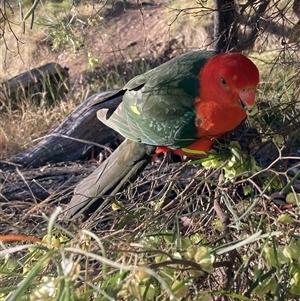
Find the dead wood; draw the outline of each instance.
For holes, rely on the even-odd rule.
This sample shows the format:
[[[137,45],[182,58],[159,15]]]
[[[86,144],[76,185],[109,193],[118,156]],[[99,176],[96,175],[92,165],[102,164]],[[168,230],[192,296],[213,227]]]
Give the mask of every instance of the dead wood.
[[[36,146],[17,155],[10,159],[10,162],[17,164],[23,167],[36,167],[43,166],[49,163],[65,162],[85,159],[91,153],[95,146],[100,146],[118,139],[118,135],[111,129],[107,127],[98,120],[95,113],[102,108],[116,108],[122,100],[122,91],[114,96],[106,98],[115,91],[107,91],[93,95],[87,99],[81,104],[70,114],[66,118],[58,127],[48,133]],[[102,99],[104,101],[94,106],[90,106],[95,102]]]
[[[10,169],[6,170],[0,170],[0,202],[21,200],[25,201],[27,200],[39,202],[48,198],[50,198],[57,201],[57,199],[62,200],[66,199],[70,197],[76,184],[83,178],[87,176],[95,170],[98,166],[98,164],[80,164],[70,162],[72,163],[62,163],[54,165],[48,165],[41,168],[21,169],[17,166],[10,165]],[[2,167],[6,163],[2,163]]]
[[[50,198],[54,198],[65,199],[70,197],[76,184],[95,170],[95,165],[91,164],[65,163],[86,158],[96,147],[100,148],[108,143],[109,145],[114,140],[119,140],[118,134],[111,129],[102,124],[96,117],[96,112],[102,108],[108,108],[113,109],[117,107],[121,101],[123,92],[116,93],[112,90],[96,94],[88,98],[71,113],[66,118],[60,125],[50,132],[36,145],[32,148],[14,156],[9,162],[0,162],[0,201],[33,200],[37,202]],[[101,102],[94,106],[92,104],[99,101]]]
[[[0,84],[0,99],[2,106],[9,107],[13,109],[17,109],[22,100],[32,101],[38,105],[43,101],[47,101],[47,103],[52,104],[55,100],[63,98],[69,90],[69,79],[68,68],[65,68],[56,63],[49,63],[18,75],[7,81]]]

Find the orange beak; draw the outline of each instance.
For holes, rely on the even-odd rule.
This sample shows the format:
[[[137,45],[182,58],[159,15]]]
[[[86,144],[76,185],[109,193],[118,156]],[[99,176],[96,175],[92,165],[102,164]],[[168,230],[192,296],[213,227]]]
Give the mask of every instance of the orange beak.
[[[258,109],[255,103],[256,91],[256,89],[254,88],[247,89],[249,90],[244,89],[239,92],[239,98],[240,106],[245,110],[246,110],[248,116],[253,116],[257,114],[258,113]]]
[[[251,88],[247,89],[244,89],[239,92],[239,99],[241,107],[247,111],[251,111],[255,104],[256,90],[257,89]]]

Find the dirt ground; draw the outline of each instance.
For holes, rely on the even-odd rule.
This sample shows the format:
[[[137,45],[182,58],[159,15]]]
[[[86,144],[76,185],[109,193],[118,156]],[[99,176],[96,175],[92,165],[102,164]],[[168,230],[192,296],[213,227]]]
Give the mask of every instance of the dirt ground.
[[[75,48],[69,47],[55,51],[51,51],[52,42],[45,30],[47,27],[42,28],[35,24],[32,31],[27,28],[18,45],[14,39],[7,39],[8,52],[7,47],[1,46],[2,68],[0,79],[4,80],[35,67],[51,62],[55,62],[69,68],[72,83],[82,82],[82,75],[86,70],[92,71],[100,67],[122,64],[138,59],[148,59],[155,60],[162,57],[166,60],[188,50],[202,47],[209,44],[208,33],[211,29],[212,20],[208,17],[200,19],[192,16],[188,13],[180,12],[179,8],[187,4],[182,0],[171,2],[167,0],[158,1],[152,0],[140,4],[134,0],[126,2],[125,8],[123,1],[116,2],[111,8],[99,9],[88,7],[86,13],[82,14],[82,7],[78,9],[72,30],[76,30],[76,34],[80,42]],[[92,20],[94,26],[90,26]],[[89,63],[93,60],[93,66]],[[15,29],[17,33],[20,29]]]

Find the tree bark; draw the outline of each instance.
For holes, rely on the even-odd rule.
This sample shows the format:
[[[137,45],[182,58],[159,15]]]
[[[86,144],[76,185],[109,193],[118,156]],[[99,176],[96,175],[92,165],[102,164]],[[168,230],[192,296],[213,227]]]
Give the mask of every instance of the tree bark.
[[[93,95],[87,99],[81,104],[56,128],[50,132],[34,147],[11,158],[10,162],[17,164],[23,167],[37,167],[46,165],[48,163],[54,163],[81,160],[85,158],[91,153],[94,146],[100,146],[119,138],[118,134],[103,124],[97,119],[96,112],[102,108],[116,108],[122,100],[123,91],[114,95],[112,90]],[[93,107],[92,104],[102,99],[103,101]],[[113,97],[109,97],[112,93]]]
[[[9,164],[2,163],[0,166],[0,201],[15,201],[20,200],[25,201],[27,200],[39,202],[46,199],[60,200],[69,199],[73,192],[74,188],[78,182],[91,173],[98,167],[98,164],[88,164],[84,165],[76,163],[62,163],[54,165],[49,165],[42,168],[24,169],[20,169],[16,166],[11,165],[8,167]],[[3,165],[6,165],[6,171],[3,170]]]
[[[260,23],[261,19],[268,7],[270,0],[264,1],[249,1],[243,5],[240,5],[240,12],[234,0],[214,0],[214,6],[215,10],[214,17],[214,33],[215,49],[217,52],[236,51],[242,51],[248,48],[252,47],[258,36]],[[240,30],[239,26],[241,23],[245,29],[246,25],[250,30],[250,34],[241,38],[239,30]],[[250,8],[253,14],[245,13],[246,8]]]
[[[214,30],[215,50],[218,52],[223,52],[227,51],[236,46],[237,42],[237,13],[234,0],[215,0],[214,26]]]
[[[66,93],[69,91],[69,79],[68,68],[65,68],[56,63],[49,63],[18,75],[7,81],[0,84],[0,102],[2,106],[9,107],[12,109],[18,109],[21,102],[25,100],[28,101],[28,100],[32,101],[38,105],[42,102],[46,100],[49,105],[53,103],[58,99],[64,98]]]

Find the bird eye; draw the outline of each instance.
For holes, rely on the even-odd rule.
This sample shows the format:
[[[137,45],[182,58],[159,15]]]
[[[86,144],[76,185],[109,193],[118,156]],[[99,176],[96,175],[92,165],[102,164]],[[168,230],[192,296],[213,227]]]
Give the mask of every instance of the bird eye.
[[[227,86],[226,80],[225,80],[223,76],[221,79],[221,82],[223,86]]]

